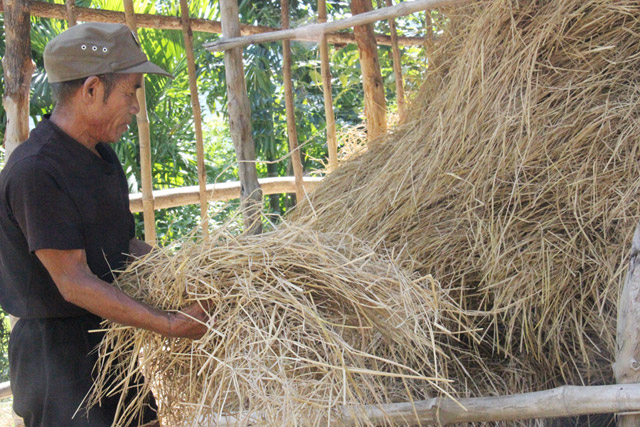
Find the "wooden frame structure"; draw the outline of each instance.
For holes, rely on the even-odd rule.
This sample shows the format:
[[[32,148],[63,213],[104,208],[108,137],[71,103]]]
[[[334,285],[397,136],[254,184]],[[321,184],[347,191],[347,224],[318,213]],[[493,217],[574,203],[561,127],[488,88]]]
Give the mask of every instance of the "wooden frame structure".
[[[238,23],[237,0],[221,0],[223,13],[222,22],[190,18],[186,0],[180,0],[181,18],[134,14],[132,0],[125,0],[126,12],[104,11],[76,7],[73,0],[67,0],[66,6],[26,0],[3,0],[1,10],[5,15],[6,55],[3,61],[5,72],[5,95],[2,99],[8,116],[5,143],[8,155],[28,134],[29,84],[34,65],[30,58],[29,17],[36,16],[68,20],[71,26],[77,21],[125,22],[135,31],[137,27],[183,30],[189,65],[190,89],[196,124],[199,186],[168,190],[151,191],[150,165],[143,174],[143,194],[131,195],[131,207],[134,212],[144,211],[147,217],[149,211],[200,202],[202,219],[206,219],[207,201],[239,198],[254,200],[244,208],[253,211],[262,195],[295,191],[299,196],[312,189],[319,179],[301,177],[301,170],[296,172],[296,176],[258,180],[251,167],[242,167],[255,164],[255,155],[250,152],[251,134],[244,82],[241,47],[251,43],[287,40],[319,41],[321,54],[325,104],[331,106],[330,75],[327,43],[352,43],[357,39],[353,34],[335,33],[331,31],[393,18],[418,11],[469,2],[473,0],[422,0],[406,1],[395,6],[386,0],[386,7],[367,11],[339,21],[326,22],[326,5],[324,0],[318,0],[319,23],[288,30],[288,19],[285,15],[287,0],[283,0],[283,15],[282,30],[266,27],[242,25]],[[456,422],[494,421],[604,413],[621,413],[621,425],[637,425],[640,420],[640,349],[640,333],[637,326],[640,321],[640,255],[640,226],[634,237],[630,265],[618,317],[618,351],[614,368],[617,382],[635,384],[585,387],[564,386],[555,389],[517,395],[453,400],[445,398],[365,408],[368,421],[381,422],[387,418],[400,423],[432,423],[440,425]],[[230,51],[225,57],[230,102],[239,108],[229,108],[232,132],[241,167],[241,183],[206,184],[201,126],[191,39],[192,30],[223,34],[225,38],[208,45],[208,49]],[[425,43],[432,48],[433,38],[430,29],[430,16],[426,13],[426,38],[367,35],[379,44],[391,44],[394,50],[394,62],[399,56],[398,46]],[[327,108],[327,139],[329,143],[329,170],[336,168],[335,141],[335,127],[332,108]],[[295,122],[288,120],[291,152],[296,154]],[[341,419],[346,425],[359,423],[346,408]],[[145,124],[146,109],[141,108],[140,129],[148,128],[148,117]],[[396,75],[398,95],[403,100],[401,75]],[[255,212],[249,216],[248,227],[256,227]],[[148,153],[148,145],[141,144],[143,159]],[[145,222],[145,230],[151,234],[152,220],[150,225]],[[6,384],[2,384],[0,393],[6,394]],[[362,4],[371,0],[351,0]]]

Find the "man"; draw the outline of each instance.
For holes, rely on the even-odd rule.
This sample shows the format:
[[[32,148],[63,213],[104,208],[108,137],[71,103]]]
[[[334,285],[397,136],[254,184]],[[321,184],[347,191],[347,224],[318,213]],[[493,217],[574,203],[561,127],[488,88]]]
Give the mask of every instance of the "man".
[[[130,298],[111,284],[114,279],[112,271],[124,267],[128,254],[142,255],[150,250],[149,246],[134,238],[134,222],[128,207],[128,190],[125,175],[109,143],[115,143],[128,128],[130,121],[139,110],[135,91],[141,86],[143,73],[170,74],[148,61],[130,30],[125,25],[93,23],[75,26],[51,40],[44,52],[45,69],[57,103],[49,119],[45,118],[31,133],[29,139],[14,151],[0,174],[0,303],[7,312],[20,318],[11,333],[9,348],[10,373],[15,412],[23,418],[27,426],[111,426],[119,397],[107,398],[87,413],[80,411],[73,416],[93,383],[92,371],[97,355],[92,351],[102,334],[88,332],[98,328],[102,319],[142,328],[170,337],[200,338],[206,330],[207,315],[199,305],[187,307],[183,314],[163,312]],[[147,411],[138,423],[144,424],[156,420],[154,411]]]

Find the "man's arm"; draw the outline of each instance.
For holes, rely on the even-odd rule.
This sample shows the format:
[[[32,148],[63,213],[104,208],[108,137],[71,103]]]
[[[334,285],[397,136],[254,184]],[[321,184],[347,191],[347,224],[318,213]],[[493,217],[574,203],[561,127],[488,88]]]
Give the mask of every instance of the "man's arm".
[[[36,255],[43,264],[56,284],[61,294],[66,301],[81,307],[96,315],[124,325],[142,328],[170,337],[180,337],[198,339],[206,332],[207,328],[203,323],[208,319],[208,315],[199,304],[194,304],[181,311],[187,314],[165,312],[133,299],[114,286],[97,278],[88,268],[85,250],[65,250],[41,249],[36,251]],[[200,321],[193,320],[189,316],[194,317]]]

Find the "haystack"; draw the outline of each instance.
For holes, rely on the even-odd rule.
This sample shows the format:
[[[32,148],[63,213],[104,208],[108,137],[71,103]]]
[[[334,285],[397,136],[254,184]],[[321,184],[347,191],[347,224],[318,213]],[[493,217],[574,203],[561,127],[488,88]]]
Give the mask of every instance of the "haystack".
[[[260,237],[215,236],[213,246],[189,245],[169,257],[162,252],[130,268],[119,281],[134,296],[170,310],[192,301],[214,297],[217,303],[209,335],[200,343],[162,339],[152,334],[112,325],[103,349],[103,368],[117,365],[122,379],[145,368],[158,385],[164,413],[180,422],[200,417],[208,422],[216,413],[257,416],[257,424],[316,424],[332,416],[336,406],[412,399],[447,390],[461,396],[522,392],[566,384],[610,383],[615,337],[615,313],[628,247],[639,216],[640,135],[640,6],[636,1],[572,0],[493,0],[447,11],[451,22],[406,122],[337,169],[288,220],[297,225]],[[130,359],[115,359],[116,350],[129,349]]]
[[[517,1],[496,0],[448,11],[452,22],[411,111],[413,115],[392,133],[331,174],[291,219],[319,230],[351,233],[375,246],[393,249],[409,269],[432,274],[455,298],[462,309],[487,313],[488,317],[472,318],[479,323],[468,326],[483,330],[483,343],[469,342],[469,349],[482,354],[487,366],[474,367],[480,387],[475,390],[459,380],[457,388],[461,394],[521,392],[566,384],[598,384],[612,381],[611,363],[614,355],[616,306],[631,237],[639,216],[640,162],[640,53],[640,4],[634,1],[572,0]]]
[[[460,311],[430,276],[409,275],[398,269],[391,258],[371,250],[361,242],[341,233],[317,233],[308,229],[283,226],[276,231],[259,236],[234,236],[222,229],[207,242],[187,243],[176,252],[166,248],[132,264],[118,279],[118,284],[129,294],[152,305],[171,311],[196,301],[211,301],[212,307],[208,333],[199,341],[167,339],[151,332],[111,325],[100,349],[100,373],[115,372],[117,385],[110,389],[98,380],[94,396],[126,390],[132,379],[143,373],[150,379],[145,390],[139,390],[139,400],[118,414],[118,425],[127,425],[131,415],[142,408],[144,395],[153,386],[165,425],[213,425],[234,419],[241,425],[315,425],[338,422],[341,413],[359,417],[362,405],[409,401],[453,390],[448,383],[445,359],[450,359],[456,339],[449,330],[458,330]]]

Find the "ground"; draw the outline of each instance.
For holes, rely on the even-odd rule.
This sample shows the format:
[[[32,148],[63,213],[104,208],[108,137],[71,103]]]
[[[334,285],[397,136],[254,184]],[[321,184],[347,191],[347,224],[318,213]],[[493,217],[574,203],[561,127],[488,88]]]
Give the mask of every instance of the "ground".
[[[8,398],[0,400],[0,427],[12,427],[13,425],[11,405],[12,407],[12,398]]]

